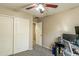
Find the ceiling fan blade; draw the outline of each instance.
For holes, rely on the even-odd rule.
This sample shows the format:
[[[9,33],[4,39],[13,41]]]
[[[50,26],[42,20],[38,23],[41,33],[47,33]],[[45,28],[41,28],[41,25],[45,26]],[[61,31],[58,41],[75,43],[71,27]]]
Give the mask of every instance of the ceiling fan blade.
[[[30,9],[34,8],[36,6],[31,6],[26,8],[27,10]]]
[[[58,6],[59,5],[51,4],[46,4],[45,3],[46,7],[57,8]]]

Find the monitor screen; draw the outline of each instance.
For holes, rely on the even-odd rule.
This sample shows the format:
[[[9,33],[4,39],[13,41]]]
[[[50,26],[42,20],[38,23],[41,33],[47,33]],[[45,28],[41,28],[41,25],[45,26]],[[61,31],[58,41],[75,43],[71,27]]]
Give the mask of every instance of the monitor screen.
[[[75,26],[75,30],[76,34],[78,34],[79,36],[79,26]]]
[[[76,35],[72,34],[63,34],[63,39],[70,41],[70,42],[74,42],[76,39]]]

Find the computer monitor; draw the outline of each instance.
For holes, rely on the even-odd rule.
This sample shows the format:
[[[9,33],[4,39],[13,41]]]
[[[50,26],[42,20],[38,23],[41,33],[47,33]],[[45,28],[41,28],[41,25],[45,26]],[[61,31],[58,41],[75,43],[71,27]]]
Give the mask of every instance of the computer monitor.
[[[79,34],[79,26],[75,26],[75,32],[78,36]]]
[[[63,39],[70,41],[70,42],[74,42],[76,39],[76,35],[72,34],[63,34]]]

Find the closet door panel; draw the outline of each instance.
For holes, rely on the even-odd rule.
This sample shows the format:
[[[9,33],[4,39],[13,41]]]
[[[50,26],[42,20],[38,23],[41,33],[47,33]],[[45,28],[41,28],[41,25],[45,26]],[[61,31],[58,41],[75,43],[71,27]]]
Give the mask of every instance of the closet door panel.
[[[13,39],[13,19],[11,17],[5,16],[0,15],[0,56],[3,55],[8,55],[12,54],[13,42],[12,43]]]
[[[20,18],[14,18],[14,53],[22,52],[23,51],[28,50],[28,45],[29,47],[28,43],[29,45],[29,20],[24,19]]]

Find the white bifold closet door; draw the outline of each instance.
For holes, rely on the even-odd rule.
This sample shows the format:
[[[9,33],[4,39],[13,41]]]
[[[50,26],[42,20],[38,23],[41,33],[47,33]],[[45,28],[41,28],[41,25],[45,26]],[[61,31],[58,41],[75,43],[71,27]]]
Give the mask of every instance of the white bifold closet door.
[[[0,15],[0,56],[4,56],[12,54],[12,53],[13,49],[12,51],[13,45],[13,19],[11,17],[7,16]]]
[[[15,18],[14,19],[14,53],[16,53],[28,50],[29,46],[28,43],[29,45],[29,20],[21,18],[17,18],[19,17]]]

